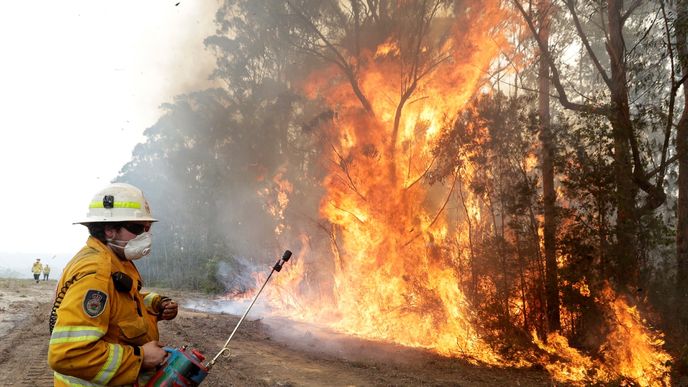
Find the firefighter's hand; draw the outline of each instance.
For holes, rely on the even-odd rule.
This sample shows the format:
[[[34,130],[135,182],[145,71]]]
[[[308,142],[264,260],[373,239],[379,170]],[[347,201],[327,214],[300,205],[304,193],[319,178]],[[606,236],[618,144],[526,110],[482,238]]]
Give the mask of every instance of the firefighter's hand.
[[[169,300],[164,300],[161,304],[162,312],[159,319],[166,320],[171,320],[175,318],[178,312],[178,305],[175,301]]]
[[[141,347],[143,352],[143,358],[142,369],[152,369],[156,367],[162,363],[167,356],[167,352],[162,349],[163,345],[157,341],[152,341],[145,344]]]

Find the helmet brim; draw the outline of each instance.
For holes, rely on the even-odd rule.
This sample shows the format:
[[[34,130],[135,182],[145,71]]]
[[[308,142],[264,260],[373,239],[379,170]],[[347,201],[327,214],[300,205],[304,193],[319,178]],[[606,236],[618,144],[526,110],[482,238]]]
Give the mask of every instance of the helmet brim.
[[[158,222],[158,220],[154,218],[145,216],[143,217],[136,217],[124,216],[122,217],[90,217],[86,219],[79,221],[74,222],[71,224],[82,224],[84,225],[92,223],[107,223],[130,222]]]

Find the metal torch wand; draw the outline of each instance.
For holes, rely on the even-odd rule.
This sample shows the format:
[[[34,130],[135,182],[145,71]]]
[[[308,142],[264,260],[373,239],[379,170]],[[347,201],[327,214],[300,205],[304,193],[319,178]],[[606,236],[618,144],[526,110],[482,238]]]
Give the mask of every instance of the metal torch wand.
[[[288,250],[286,250],[281,258],[277,262],[273,267],[271,271],[259,290],[246,310],[234,328],[232,332],[222,348],[205,366],[209,369],[213,366],[220,355],[229,350],[228,345],[234,335],[256,301],[258,297],[267,284],[272,275],[275,271],[279,272],[282,268],[282,265],[290,259],[292,252]]]

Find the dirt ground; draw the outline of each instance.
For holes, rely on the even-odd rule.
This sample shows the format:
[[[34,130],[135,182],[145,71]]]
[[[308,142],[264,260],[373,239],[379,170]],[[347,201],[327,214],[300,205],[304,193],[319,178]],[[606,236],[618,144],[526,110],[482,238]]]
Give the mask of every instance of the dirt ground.
[[[273,319],[256,320],[246,319],[229,345],[231,352],[229,358],[220,357],[201,386],[543,386],[554,385],[547,373],[536,369],[504,369],[473,365],[460,359],[448,359],[426,351],[358,339],[300,323]],[[0,279],[0,386],[52,386],[52,373],[47,365],[48,331],[48,317],[56,281],[36,283],[32,280]],[[161,341],[170,346],[189,345],[211,358],[220,350],[239,320],[239,316],[201,312],[189,309],[190,301],[204,296],[196,294],[189,295],[169,290],[165,292],[178,300],[181,306],[179,315],[175,320],[161,322]]]

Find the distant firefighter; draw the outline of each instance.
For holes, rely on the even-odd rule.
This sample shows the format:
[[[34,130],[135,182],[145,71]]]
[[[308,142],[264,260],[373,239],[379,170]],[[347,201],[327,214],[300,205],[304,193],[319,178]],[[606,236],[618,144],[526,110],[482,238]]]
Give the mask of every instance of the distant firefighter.
[[[43,280],[46,281],[49,279],[50,269],[49,265],[47,263],[43,268]]]
[[[43,266],[40,262],[40,258],[37,258],[32,267],[32,272],[36,283],[39,283],[40,277],[41,274],[43,270]]]

